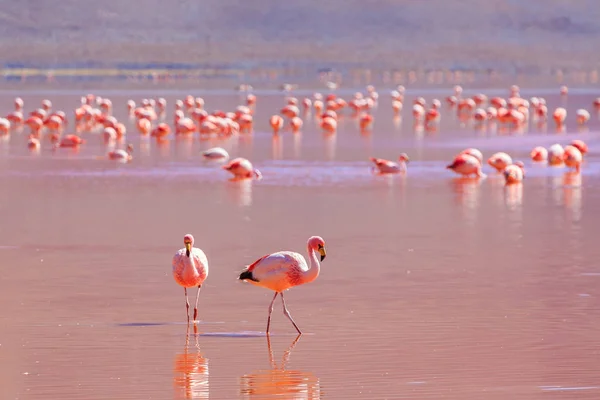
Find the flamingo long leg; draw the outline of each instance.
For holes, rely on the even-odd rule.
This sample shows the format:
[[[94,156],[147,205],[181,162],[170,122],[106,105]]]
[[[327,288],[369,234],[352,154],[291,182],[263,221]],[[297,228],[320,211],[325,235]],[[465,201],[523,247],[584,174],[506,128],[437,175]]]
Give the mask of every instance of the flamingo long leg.
[[[275,294],[270,304],[269,309],[267,326],[266,333],[268,336],[269,332],[271,319],[271,315],[273,310],[274,302],[279,292],[275,292]]]
[[[187,288],[184,288],[184,290],[186,301],[186,311],[187,321],[189,324],[189,304],[187,292]]]
[[[197,293],[195,306],[194,311],[194,315],[193,322],[195,323],[197,320],[197,316],[198,302],[199,298],[200,290],[202,286],[201,284],[199,285],[198,286],[198,291]]]
[[[281,295],[283,306],[283,311],[284,313],[289,319],[292,323],[296,330],[297,330],[298,334],[302,334],[302,333],[294,321],[286,306],[283,294],[282,292]]]

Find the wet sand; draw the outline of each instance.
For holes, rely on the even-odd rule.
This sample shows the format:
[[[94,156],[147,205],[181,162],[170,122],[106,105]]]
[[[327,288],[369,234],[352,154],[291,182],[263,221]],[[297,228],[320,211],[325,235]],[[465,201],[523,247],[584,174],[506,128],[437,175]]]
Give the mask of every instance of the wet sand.
[[[599,119],[594,113],[588,131],[579,132],[573,123],[576,108],[591,106],[592,93],[572,91],[567,101],[569,123],[565,133],[556,133],[552,124],[520,134],[476,130],[471,124],[463,126],[444,108],[439,132],[414,132],[408,106],[400,123],[392,119],[389,95],[382,88],[372,135],[360,135],[356,122],[346,115],[336,137],[324,136],[307,117],[302,135],[285,134],[275,142],[268,131],[268,117],[283,105],[282,93],[259,94],[254,136],[225,141],[174,140],[163,146],[141,140],[130,123],[128,139],[136,148],[134,163],[123,165],[96,158],[106,152],[99,135],[90,135],[81,151],[50,151],[46,142],[38,156],[28,153],[22,132],[0,143],[0,261],[4,271],[0,276],[0,383],[4,398],[119,399],[173,398],[250,399],[279,398],[318,399],[547,399],[596,399],[600,394],[597,360],[599,253],[595,243],[600,223]],[[289,352],[296,335],[277,303],[273,314],[272,361],[264,331],[271,292],[236,281],[237,272],[264,254],[286,248],[304,253],[308,236],[322,235],[329,251],[317,281],[286,293],[287,306],[305,333]],[[209,257],[210,273],[200,297],[198,336],[190,335],[187,348],[184,295],[171,276],[170,260],[188,231]],[[462,180],[443,168],[456,152],[467,146],[480,147],[485,157],[502,150],[525,162],[528,176],[522,186],[504,187],[502,178],[488,170],[487,180]],[[559,169],[533,165],[526,157],[534,145],[566,144],[573,138],[583,138],[590,147],[580,182]],[[263,181],[229,182],[226,172],[201,160],[200,150],[221,144],[233,156],[247,156],[264,175]],[[411,156],[407,176],[379,177],[371,175],[367,156],[394,158],[403,150]],[[76,93],[25,94],[26,109],[48,96],[58,109],[72,110],[80,101]],[[110,92],[117,118],[126,121],[124,101],[163,94],[152,90],[127,93]],[[206,94],[207,109],[231,109],[241,101],[237,94]],[[547,91],[522,91],[522,96],[545,95],[551,110],[564,101]],[[406,104],[418,95],[443,98],[449,91],[408,92]],[[12,96],[0,98],[2,113],[12,109]],[[173,99],[186,96],[187,92],[166,95],[171,111]]]

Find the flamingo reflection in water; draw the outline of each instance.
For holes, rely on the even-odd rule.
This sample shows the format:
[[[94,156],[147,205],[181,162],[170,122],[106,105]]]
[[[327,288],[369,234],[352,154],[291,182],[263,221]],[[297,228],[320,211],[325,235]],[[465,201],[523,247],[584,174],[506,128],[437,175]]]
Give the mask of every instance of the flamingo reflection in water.
[[[189,352],[189,331],[190,325],[188,324],[186,335],[185,351],[176,355],[174,365],[174,384],[177,394],[177,398],[182,397],[186,399],[209,399],[209,372],[208,359],[202,356],[198,342],[198,335],[197,326],[194,324],[194,329],[195,345],[196,351]]]
[[[267,341],[271,370],[261,370],[242,376],[241,381],[240,398],[247,399],[262,399],[275,397],[288,399],[319,400],[321,393],[319,380],[313,373],[296,370],[287,370],[285,365],[289,362],[290,354],[302,335],[298,335],[283,355],[282,365],[278,367],[274,359],[270,338],[267,334]]]

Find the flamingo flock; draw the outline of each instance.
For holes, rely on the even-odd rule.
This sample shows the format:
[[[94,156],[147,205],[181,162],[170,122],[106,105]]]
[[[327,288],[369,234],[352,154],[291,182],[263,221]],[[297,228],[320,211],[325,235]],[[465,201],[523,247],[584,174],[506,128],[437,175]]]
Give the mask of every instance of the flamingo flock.
[[[117,120],[113,114],[113,102],[109,99],[88,93],[73,111],[73,126],[69,126],[68,112],[55,110],[51,101],[47,99],[26,114],[24,110],[25,104],[22,98],[14,98],[14,111],[0,119],[0,137],[25,129],[29,131],[27,146],[32,152],[39,152],[48,141],[51,149],[82,147],[93,133],[99,133],[107,147],[106,154],[100,158],[127,163],[134,160],[134,146],[127,142],[127,123]],[[252,134],[254,130],[254,113],[258,96],[248,92],[243,103],[231,111],[206,111],[204,98],[189,96],[175,101],[172,124],[166,123],[167,102],[164,98],[144,99],[138,104],[133,100],[126,101],[126,108],[132,124],[142,138],[154,138],[158,144],[168,141],[174,136],[191,137],[198,134],[201,139],[230,137],[236,135]],[[566,107],[558,107],[550,112],[544,97],[523,98],[517,85],[510,86],[508,97],[489,97],[481,93],[470,96],[464,96],[462,87],[457,85],[445,100],[446,107],[462,122],[472,121],[476,129],[482,129],[485,125],[502,127],[519,133],[530,122],[542,125],[553,119],[558,131],[564,130],[568,119]],[[372,132],[375,120],[373,110],[378,107],[379,95],[372,85],[367,86],[365,93],[357,92],[347,100],[333,93],[325,95],[318,92],[302,99],[290,95],[296,86],[290,84],[281,86],[287,95],[279,113],[269,116],[269,125],[275,138],[288,131],[294,134],[302,132],[305,117],[314,112],[318,126],[325,135],[333,136],[337,134],[340,117],[345,112],[356,119],[360,132],[367,135]],[[481,151],[471,148],[458,153],[446,168],[462,176],[486,177],[483,168],[488,166],[506,177],[508,183],[520,182],[525,174],[523,162],[515,161],[505,152],[497,152],[490,156],[485,163]],[[555,144],[547,148],[538,146],[531,150],[531,160],[536,163],[546,163],[551,166],[564,166],[580,172],[588,146],[579,140],[563,145]],[[221,168],[231,174],[232,180],[261,179],[263,175],[248,159],[237,157],[231,160],[227,151],[220,147],[214,147],[201,153],[205,160],[227,163]],[[418,130],[437,131],[442,115],[442,100],[433,98],[429,103],[421,96],[412,100],[413,129]],[[378,175],[406,173],[409,156],[401,152],[395,161],[370,156],[371,171]],[[405,88],[400,85],[390,92],[393,117],[399,119],[405,103]],[[591,113],[585,109],[577,109],[574,120],[578,126],[584,126],[590,121]],[[600,97],[592,102],[592,109],[600,113]],[[559,89],[561,97],[568,96],[568,88],[564,86]],[[249,92],[252,88],[247,86],[242,89]]]
[[[247,85],[244,102],[231,111],[216,110],[208,112],[203,98],[189,95],[175,101],[172,122],[166,122],[167,101],[163,98],[126,101],[126,108],[129,121],[119,121],[113,114],[113,104],[110,99],[90,94],[82,97],[79,105],[70,113],[55,109],[51,101],[46,99],[26,114],[23,99],[14,98],[14,110],[0,120],[0,138],[27,130],[27,146],[34,154],[44,148],[56,151],[62,148],[79,148],[97,136],[106,144],[106,153],[99,158],[126,163],[134,162],[134,146],[127,141],[127,125],[132,126],[144,140],[155,140],[157,144],[168,142],[174,137],[209,139],[225,139],[233,136],[250,135],[254,132],[256,95],[248,92],[252,88]],[[578,126],[586,126],[592,117],[589,110],[579,108],[571,118],[563,106],[550,110],[543,97],[522,98],[518,85],[512,85],[508,97],[489,97],[481,93],[466,97],[461,86],[455,86],[452,93],[443,100],[433,98],[429,103],[422,97],[414,98],[410,109],[415,131],[438,131],[443,113],[452,113],[463,123],[472,123],[478,129],[499,126],[512,132],[522,132],[530,122],[542,126],[553,120],[558,131],[563,132],[570,117]],[[379,95],[373,86],[367,86],[365,92],[357,92],[348,100],[333,93],[327,94],[317,93],[302,99],[292,96],[295,85],[284,85],[285,101],[279,112],[269,116],[268,123],[274,138],[287,134],[298,135],[303,129],[305,120],[313,113],[318,127],[326,137],[336,137],[342,114],[348,115],[355,120],[361,135],[371,135],[375,122],[373,110],[379,106]],[[307,241],[308,261],[297,252],[283,251],[267,254],[248,266],[239,274],[238,279],[273,291],[274,295],[268,309],[267,330],[269,334],[274,301],[280,295],[285,314],[300,335],[300,330],[286,306],[284,292],[293,287],[314,281],[319,276],[320,264],[326,256],[324,239],[313,235]],[[491,168],[492,172],[503,177],[507,185],[521,184],[526,176],[525,163],[504,151],[496,151],[486,159],[478,148],[466,148],[455,155],[445,169],[464,177],[485,178],[484,168]],[[207,255],[194,245],[194,237],[188,233],[184,238],[184,246],[172,258],[172,270],[175,281],[185,289],[187,321],[191,320],[187,289],[198,287],[192,320],[197,321],[200,289],[208,276],[209,268]],[[535,146],[529,154],[532,163],[570,169],[575,175],[580,173],[589,149],[583,140],[565,140],[547,147]],[[250,160],[240,157],[230,158],[230,154],[221,147],[213,147],[200,153],[207,162],[215,162],[235,180],[261,180],[263,175]],[[365,163],[375,175],[407,174],[410,159],[407,153],[401,151],[395,161],[370,156]],[[404,107],[406,92],[402,85],[390,91],[393,119],[399,119]],[[592,110],[600,114],[600,97],[592,102]],[[560,97],[568,97],[568,88],[560,87]]]

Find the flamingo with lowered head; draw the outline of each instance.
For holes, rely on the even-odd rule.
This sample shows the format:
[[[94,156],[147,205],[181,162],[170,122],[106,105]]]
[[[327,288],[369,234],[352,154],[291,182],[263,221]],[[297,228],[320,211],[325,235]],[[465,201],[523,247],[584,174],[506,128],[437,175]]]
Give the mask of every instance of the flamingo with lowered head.
[[[409,162],[409,156],[405,153],[401,153],[399,157],[399,162],[394,162],[389,160],[371,157],[370,161],[376,165],[372,168],[378,171],[378,173],[383,174],[397,173],[402,172],[406,172],[407,168],[406,164]]]
[[[193,320],[195,323],[197,316],[198,300],[201,287],[203,283],[208,275],[209,269],[207,257],[201,249],[193,247],[194,241],[194,236],[187,233],[184,237],[184,243],[185,247],[177,251],[173,257],[172,262],[172,269],[175,280],[179,285],[183,286],[186,299],[186,310],[187,320],[189,324],[189,304],[187,292],[187,288],[198,287],[194,311]]]
[[[267,335],[269,334],[271,318],[274,302],[277,296],[281,296],[283,307],[283,312],[292,323],[299,335],[302,333],[294,321],[286,306],[283,293],[284,291],[296,286],[314,281],[318,277],[320,270],[320,262],[326,258],[325,243],[321,237],[317,236],[313,236],[309,238],[307,243],[310,265],[308,265],[304,257],[299,253],[288,251],[282,251],[266,255],[262,257],[244,269],[240,274],[238,279],[275,291],[275,294],[270,304],[266,331]],[[320,260],[316,255],[320,255]]]
[[[232,160],[221,168],[233,174],[235,179],[241,179],[250,178],[254,177],[259,180],[262,179],[262,175],[259,170],[253,167],[252,163],[248,160],[244,158],[237,158]]]

